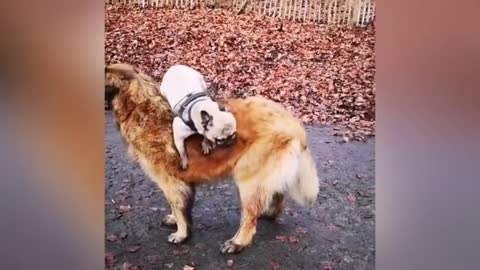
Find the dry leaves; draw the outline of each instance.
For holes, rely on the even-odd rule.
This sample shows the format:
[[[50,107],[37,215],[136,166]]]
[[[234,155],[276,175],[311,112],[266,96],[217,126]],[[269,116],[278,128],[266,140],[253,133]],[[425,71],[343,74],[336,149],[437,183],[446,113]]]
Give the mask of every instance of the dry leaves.
[[[132,207],[131,205],[120,205],[119,210],[120,213],[124,213],[129,211],[133,208]]]
[[[347,200],[352,203],[355,203],[357,199],[353,193],[349,193],[347,196]]]
[[[114,264],[116,260],[112,252],[108,252],[106,253],[105,254],[105,268],[108,269],[112,267],[113,267]]]
[[[122,270],[138,270],[139,268],[139,267],[128,262],[124,262],[126,263],[123,263],[122,268]]]
[[[117,241],[118,240],[118,236],[114,234],[110,234],[112,235],[108,235],[106,238],[108,241],[113,242]]]
[[[278,235],[280,236],[276,236],[275,239],[283,242],[284,241],[285,241],[287,237],[283,235]]]
[[[115,6],[108,5],[105,20],[105,64],[127,62],[139,67],[159,80],[168,67],[177,63],[189,65],[203,73],[206,78],[211,94],[217,98],[261,95],[281,103],[307,124],[334,124],[343,128],[335,134],[347,143],[350,139],[363,140],[375,133],[375,88],[374,27],[356,28],[284,22],[283,32],[278,32],[278,22],[273,19],[250,16],[233,16],[231,12],[224,10],[185,10],[141,9],[137,7]]]
[[[271,268],[274,270],[278,269],[280,268],[280,264],[279,263],[275,261],[271,261],[270,264],[271,264]]]
[[[141,247],[141,246],[136,245],[134,246],[130,246],[126,248],[128,252],[133,253],[137,252]]]
[[[293,236],[289,236],[288,239],[289,243],[295,244],[299,243],[299,239],[297,237]]]

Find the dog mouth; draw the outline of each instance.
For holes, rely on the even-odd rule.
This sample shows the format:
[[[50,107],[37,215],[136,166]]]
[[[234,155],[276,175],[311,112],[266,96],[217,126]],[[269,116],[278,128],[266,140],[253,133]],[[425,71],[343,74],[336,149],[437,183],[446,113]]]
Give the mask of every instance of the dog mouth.
[[[235,143],[236,137],[236,133],[233,133],[233,134],[224,139],[216,139],[215,142],[218,146],[222,147],[226,147],[230,146]]]

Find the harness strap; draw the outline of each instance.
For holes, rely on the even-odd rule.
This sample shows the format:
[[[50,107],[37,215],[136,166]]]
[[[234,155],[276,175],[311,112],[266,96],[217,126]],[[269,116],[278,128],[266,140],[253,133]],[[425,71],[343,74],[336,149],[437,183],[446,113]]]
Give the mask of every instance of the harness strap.
[[[181,118],[187,126],[195,132],[197,132],[197,130],[192,120],[191,115],[191,110],[194,104],[198,102],[199,102],[201,97],[206,97],[208,96],[206,92],[198,92],[196,93],[190,93],[174,107],[173,111],[174,111],[175,115]],[[185,110],[188,106],[188,112],[187,119],[183,119],[183,114]]]

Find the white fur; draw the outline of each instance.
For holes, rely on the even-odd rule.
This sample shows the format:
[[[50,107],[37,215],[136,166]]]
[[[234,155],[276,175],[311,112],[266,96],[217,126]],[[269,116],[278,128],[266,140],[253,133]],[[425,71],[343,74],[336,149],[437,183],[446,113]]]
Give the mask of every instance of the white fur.
[[[316,166],[311,156],[309,149],[302,149],[299,141],[295,139],[291,141],[286,149],[276,155],[275,160],[271,159],[267,162],[275,162],[275,170],[265,174],[262,185],[264,189],[268,190],[267,194],[282,193],[287,192],[295,202],[303,206],[311,207],[316,200],[319,190],[319,180],[316,169]],[[273,168],[266,164],[265,168]],[[270,201],[264,204],[269,205]],[[256,183],[249,183],[253,185]],[[269,200],[272,198],[266,198]]]
[[[203,135],[211,144],[202,143],[202,147],[205,154],[209,153],[214,148],[216,139],[225,139],[236,131],[236,121],[234,117],[231,113],[221,111],[217,103],[208,98],[201,98],[201,100],[195,103],[191,109],[191,119],[198,133]],[[180,101],[181,103],[188,94],[192,93],[207,92],[207,86],[202,74],[194,69],[183,65],[174,65],[168,69],[164,76],[160,86],[160,93],[166,98],[173,110]],[[184,140],[195,133],[190,127],[186,125],[180,117],[175,117],[172,125],[175,145],[180,155],[182,162],[181,166],[184,170],[188,164],[188,159],[186,155],[184,144]],[[202,112],[206,112],[211,117],[207,130],[202,124]],[[188,117],[188,110],[184,110],[182,117]]]
[[[282,192],[287,191],[294,201],[303,206],[312,206],[315,201],[319,191],[319,180],[317,175],[315,163],[312,159],[308,149],[301,149],[300,143],[297,139],[290,142],[290,147],[287,148],[282,156],[276,160],[277,168],[276,173],[270,175],[268,180],[276,182],[278,184],[276,185],[272,183],[265,186],[270,187],[275,187],[278,189],[271,192]]]
[[[202,74],[190,67],[182,65],[174,65],[168,69],[164,76],[160,86],[160,91],[163,96],[167,99],[168,103],[172,106],[176,105],[182,99],[186,96],[191,93],[205,92],[207,89],[206,83]]]

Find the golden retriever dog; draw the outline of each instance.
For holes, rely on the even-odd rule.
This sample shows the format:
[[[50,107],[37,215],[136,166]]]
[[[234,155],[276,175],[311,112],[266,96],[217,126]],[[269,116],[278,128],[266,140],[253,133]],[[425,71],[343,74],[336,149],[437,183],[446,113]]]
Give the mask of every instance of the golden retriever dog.
[[[220,251],[224,253],[236,253],[250,245],[256,232],[257,219],[261,217],[274,218],[281,213],[285,194],[289,195],[298,203],[304,206],[312,206],[316,200],[319,190],[319,181],[316,168],[307,144],[306,132],[301,122],[279,104],[261,97],[251,97],[244,99],[227,99],[222,102],[234,115],[237,120],[237,138],[232,146],[221,148],[206,156],[202,154],[201,143],[202,139],[201,135],[194,135],[187,139],[185,143],[190,165],[186,171],[179,170],[180,157],[174,146],[172,131],[173,114],[166,100],[159,92],[159,84],[150,77],[137,68],[127,64],[113,64],[105,67],[105,88],[113,97],[113,110],[115,121],[133,159],[138,162],[147,175],[160,187],[169,203],[172,212],[161,221],[167,224],[177,226],[177,231],[168,236],[168,242],[176,244],[185,241],[189,236],[191,225],[191,210],[194,199],[194,186],[200,183],[207,183],[226,178],[232,179],[238,188],[241,201],[241,220],[237,233],[222,245]]]

